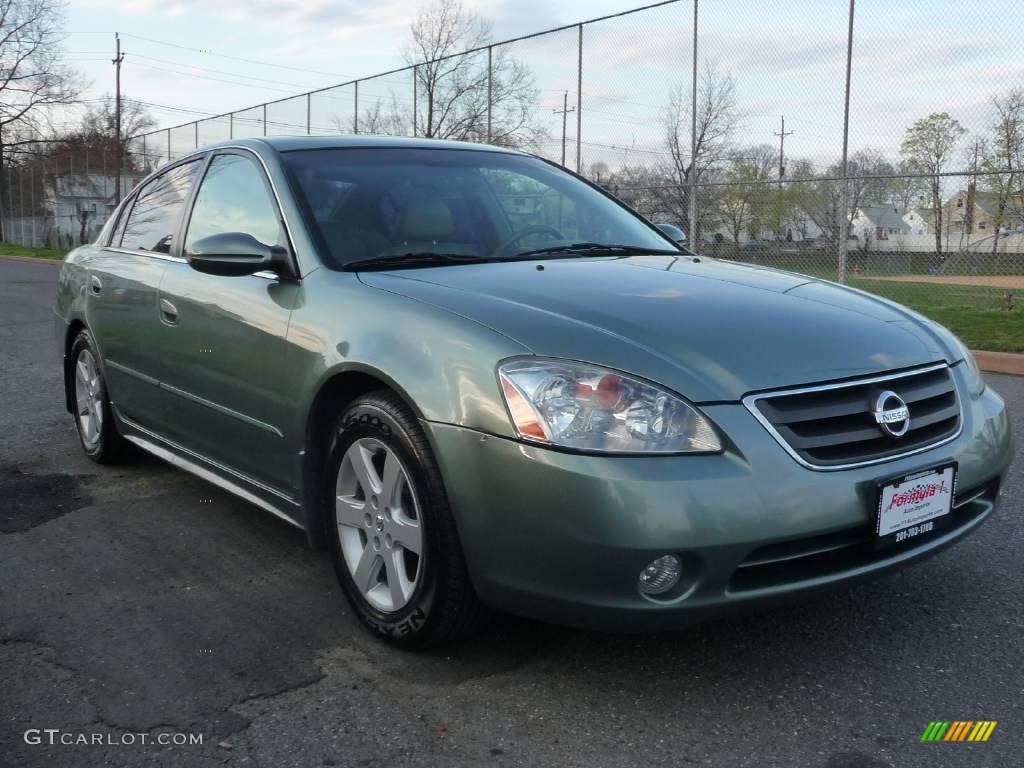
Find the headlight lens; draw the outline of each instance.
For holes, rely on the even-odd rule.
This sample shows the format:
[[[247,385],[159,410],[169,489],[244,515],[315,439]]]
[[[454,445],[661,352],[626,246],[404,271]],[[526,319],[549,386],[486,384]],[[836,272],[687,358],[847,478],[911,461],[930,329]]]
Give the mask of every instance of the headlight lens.
[[[969,383],[970,391],[972,395],[977,396],[984,392],[986,383],[976,360],[971,352],[964,344],[960,343],[961,350],[963,357],[966,377]]]
[[[558,360],[523,359],[505,362],[498,370],[501,387],[513,424],[522,439],[586,451],[621,453],[704,453],[721,451],[721,442],[707,418],[679,397],[663,389],[618,372],[587,364]]]

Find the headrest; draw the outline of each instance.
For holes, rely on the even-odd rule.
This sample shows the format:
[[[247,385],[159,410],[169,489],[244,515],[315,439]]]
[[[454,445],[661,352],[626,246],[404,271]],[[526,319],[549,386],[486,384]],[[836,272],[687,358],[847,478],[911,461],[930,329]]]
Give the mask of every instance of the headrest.
[[[412,201],[405,205],[400,214],[397,226],[397,236],[400,241],[418,241],[444,239],[450,235],[453,229],[453,221],[451,212],[448,206],[442,201],[430,199]]]

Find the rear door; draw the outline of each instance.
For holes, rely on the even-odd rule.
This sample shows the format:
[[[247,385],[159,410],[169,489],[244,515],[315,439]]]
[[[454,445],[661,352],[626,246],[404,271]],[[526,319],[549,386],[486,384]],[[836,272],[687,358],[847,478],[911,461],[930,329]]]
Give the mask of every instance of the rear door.
[[[119,415],[153,431],[162,432],[163,425],[158,388],[158,373],[162,364],[157,342],[160,326],[157,313],[157,291],[164,272],[174,257],[174,239],[201,160],[195,159],[171,167],[145,184],[123,208],[111,238],[88,262],[86,316],[100,353],[109,395]]]
[[[299,457],[288,454],[284,433],[295,403],[287,391],[286,336],[290,313],[301,285],[296,281],[285,281],[270,273],[238,277],[215,276],[194,271],[186,262],[170,263],[160,285],[161,347],[169,350],[168,365],[162,375],[162,394],[171,439],[197,454],[291,496],[293,472]],[[224,150],[213,155],[197,188],[183,239],[184,253],[199,238],[225,232],[246,232],[262,242],[290,248],[280,214],[264,171],[251,152]]]

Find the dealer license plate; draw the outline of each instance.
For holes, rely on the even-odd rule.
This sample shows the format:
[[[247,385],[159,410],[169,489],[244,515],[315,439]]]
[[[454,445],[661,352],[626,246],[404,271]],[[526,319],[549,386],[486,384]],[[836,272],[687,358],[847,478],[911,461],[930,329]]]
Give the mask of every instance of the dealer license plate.
[[[880,484],[879,503],[876,518],[876,546],[902,543],[934,532],[948,520],[951,511],[955,487],[956,463],[951,463],[940,467],[918,472]]]

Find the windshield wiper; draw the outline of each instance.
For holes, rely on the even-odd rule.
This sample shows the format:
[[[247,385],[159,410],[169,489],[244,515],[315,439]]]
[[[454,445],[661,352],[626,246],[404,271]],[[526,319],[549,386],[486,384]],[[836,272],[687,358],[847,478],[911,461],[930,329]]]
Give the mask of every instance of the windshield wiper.
[[[671,255],[675,256],[686,255],[685,252],[675,250],[652,248],[630,245],[607,244],[592,242],[578,242],[574,243],[547,247],[520,252],[508,258],[513,259],[528,259],[539,256],[564,254],[568,256],[615,255],[625,256],[630,255]]]
[[[393,256],[380,256],[361,259],[346,263],[342,268],[345,271],[365,271],[381,269],[395,269],[415,267],[448,265],[455,264],[479,263],[493,260],[489,258],[465,254],[437,252],[411,252]]]

